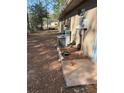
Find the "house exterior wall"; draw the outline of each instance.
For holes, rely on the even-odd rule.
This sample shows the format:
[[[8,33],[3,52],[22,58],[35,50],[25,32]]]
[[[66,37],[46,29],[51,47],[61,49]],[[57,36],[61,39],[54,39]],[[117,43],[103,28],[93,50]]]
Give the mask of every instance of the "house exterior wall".
[[[92,57],[93,55],[93,50],[94,52],[93,47],[93,46],[95,43],[96,38],[97,36],[96,37],[97,31],[97,10],[98,9],[94,8],[89,10],[88,9],[86,17],[87,21],[87,25],[88,23],[87,28],[87,33],[84,39],[84,43],[83,41],[82,45],[84,49],[84,51],[85,49],[87,53],[85,53],[89,55],[88,56]]]
[[[86,17],[85,17],[87,29],[84,39],[82,36],[82,44],[81,48],[82,46],[81,50],[82,49],[81,51],[85,54],[91,57],[93,57],[94,49],[94,45],[96,48],[96,44],[95,40],[96,42],[97,27],[97,10],[96,6],[97,8],[96,3],[97,5],[96,0],[88,0],[84,3],[80,4],[81,5],[77,7],[67,14],[64,18],[66,20],[67,18],[71,18],[70,31],[71,29],[71,43],[74,39],[76,41],[76,45],[78,45],[80,42],[80,38],[76,30],[78,23],[79,19],[78,12],[79,9],[85,9],[86,11]]]
[[[76,30],[78,24],[79,18],[79,16],[77,15],[72,16],[74,17],[74,22],[72,23],[74,23],[71,30],[71,43],[74,39],[75,40],[77,45],[79,42],[79,37]],[[71,22],[73,21],[72,19]]]
[[[71,19],[71,29],[70,27],[71,33],[71,43],[73,41],[76,33],[75,34],[76,30],[75,28],[76,22],[75,24],[76,16],[72,16]]]

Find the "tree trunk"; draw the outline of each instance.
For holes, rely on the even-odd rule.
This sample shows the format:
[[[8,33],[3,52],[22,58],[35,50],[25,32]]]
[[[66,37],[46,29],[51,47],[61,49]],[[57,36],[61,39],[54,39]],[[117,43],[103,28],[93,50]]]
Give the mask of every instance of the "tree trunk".
[[[47,30],[48,28],[48,14],[47,16]]]
[[[28,26],[27,30],[29,34],[31,31],[30,32],[31,29],[30,28],[29,17],[27,13],[27,26],[28,24],[27,28]]]

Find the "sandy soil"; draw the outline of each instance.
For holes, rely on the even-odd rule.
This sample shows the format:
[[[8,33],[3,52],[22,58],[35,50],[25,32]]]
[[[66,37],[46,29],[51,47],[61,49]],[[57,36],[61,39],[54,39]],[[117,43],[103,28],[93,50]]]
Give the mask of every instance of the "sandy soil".
[[[29,35],[28,36],[27,46],[28,52],[27,50],[28,55],[27,70],[27,93],[96,93],[97,88],[96,90],[97,85],[91,85],[81,86],[70,88],[66,88],[65,83],[63,76],[61,67],[61,63],[59,62],[58,61],[58,55],[56,49],[57,42],[56,41],[57,31],[40,31],[42,32],[33,33]]]

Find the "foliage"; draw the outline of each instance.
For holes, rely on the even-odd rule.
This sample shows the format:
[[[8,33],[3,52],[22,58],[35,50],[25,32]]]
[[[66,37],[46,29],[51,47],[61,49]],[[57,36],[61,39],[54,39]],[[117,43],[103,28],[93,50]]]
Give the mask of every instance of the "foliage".
[[[41,30],[42,28],[43,24],[43,20],[45,23],[45,20],[48,27],[49,22],[54,19],[57,19],[59,15],[59,11],[61,7],[59,7],[64,5],[64,1],[66,0],[39,0],[39,2],[36,2],[32,4],[28,4],[28,8],[27,23],[28,23],[27,26],[29,31],[35,31],[39,29],[39,25]],[[49,13],[52,8],[54,13],[53,14],[49,14]]]
[[[60,7],[59,2],[59,0],[54,0],[54,17],[57,18],[58,16],[59,10],[59,5]]]
[[[57,18],[58,18],[60,9],[63,5],[64,7],[65,0],[54,0],[54,17]]]
[[[60,0],[61,6],[64,6],[65,2],[65,0]]]
[[[32,30],[33,31],[37,30],[38,28],[39,30],[39,26],[40,24],[40,29],[42,29],[43,23],[43,18],[47,18],[48,13],[44,7],[43,8],[41,1],[38,5],[37,3],[29,7],[29,13],[28,13],[30,17],[29,16],[29,21],[31,25],[30,27]]]

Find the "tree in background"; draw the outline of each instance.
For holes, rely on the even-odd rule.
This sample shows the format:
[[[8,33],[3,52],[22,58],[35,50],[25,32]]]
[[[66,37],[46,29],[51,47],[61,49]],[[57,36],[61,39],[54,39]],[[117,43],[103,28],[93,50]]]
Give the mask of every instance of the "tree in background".
[[[47,24],[47,28],[48,30],[49,19],[51,18],[51,14],[49,13],[50,11],[49,12],[48,11],[53,5],[54,1],[53,3],[53,0],[46,0],[42,0],[42,3],[44,1],[45,2],[45,6],[46,10],[48,13],[47,16],[46,22]]]
[[[35,31],[39,29],[39,28],[42,29],[44,28],[42,28],[43,24],[43,18],[47,18],[47,16],[48,12],[46,11],[45,6],[44,8],[41,2],[37,3],[35,3],[35,4],[29,7],[29,11],[28,16],[31,16],[28,18],[28,22],[30,18],[30,22],[31,26],[30,25],[31,31]]]
[[[58,19],[60,9],[62,8],[60,7],[64,5],[64,1],[66,0],[33,0],[35,1],[29,0],[28,3],[28,8],[27,21],[28,25],[27,28],[28,26],[28,31],[36,31],[39,27],[39,25],[42,30],[43,22],[45,23],[45,21],[48,29],[48,25],[51,21],[52,20]]]
[[[54,17],[57,18],[58,18],[60,12],[62,8],[63,5],[64,7],[65,0],[54,0]]]

